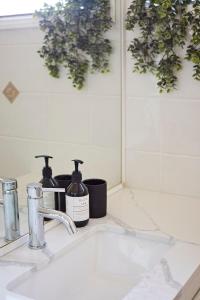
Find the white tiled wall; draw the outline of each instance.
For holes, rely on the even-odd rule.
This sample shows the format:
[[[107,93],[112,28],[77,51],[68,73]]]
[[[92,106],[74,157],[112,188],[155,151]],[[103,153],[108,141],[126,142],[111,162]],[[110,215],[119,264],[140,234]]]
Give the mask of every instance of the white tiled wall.
[[[133,62],[130,57],[130,54],[126,53],[126,177],[127,185],[132,187],[178,194],[199,197],[200,193],[200,83],[192,79],[192,65],[186,61],[182,72],[179,76],[179,83],[176,91],[172,93],[160,95],[156,87],[156,81],[154,77],[150,75],[139,75],[132,72]],[[132,35],[126,32],[126,48],[130,42]],[[131,0],[126,0],[127,8]]]
[[[9,176],[17,177],[41,170],[43,163],[34,159],[34,155],[47,153],[55,157],[51,164],[55,174],[62,173],[71,173],[73,167],[70,159],[77,158],[85,160],[85,164],[82,169],[85,177],[102,177],[108,180],[109,186],[114,186],[121,182],[121,82],[120,65],[121,61],[120,38],[120,0],[116,4],[116,23],[108,34],[113,46],[113,53],[111,57],[111,72],[105,75],[99,74],[89,75],[86,86],[83,90],[78,91],[72,87],[71,81],[68,80],[64,70],[62,70],[60,79],[55,79],[49,76],[47,69],[43,66],[43,62],[37,53],[42,41],[42,34],[38,28],[30,28],[7,30],[0,30],[0,176]],[[20,92],[20,94],[14,103],[10,104],[2,92],[9,81],[12,81]],[[38,177],[32,180],[40,180],[40,171]]]
[[[120,40],[120,24],[119,20],[120,0],[117,0],[117,21],[112,31],[107,34],[111,38],[114,48],[114,52],[111,59],[111,73],[107,75],[89,75],[86,87],[81,92],[75,90],[67,79],[64,72],[59,80],[48,76],[47,71],[42,65],[42,61],[36,53],[41,44],[42,35],[38,29],[0,30],[0,89],[3,90],[8,81],[12,81],[20,91],[20,95],[14,104],[10,104],[1,93],[0,97],[0,175],[10,176],[11,170],[14,170],[12,176],[20,176],[41,168],[41,163],[33,159],[34,154],[45,153],[52,154],[55,158],[52,164],[56,173],[70,172],[72,168],[70,158],[79,157],[86,161],[84,172],[86,177],[95,176],[107,178],[111,187],[121,181],[121,138],[121,119],[120,115],[121,105]],[[126,143],[125,147],[126,159],[126,184],[131,187],[199,197],[200,190],[200,84],[192,79],[192,65],[185,61],[183,71],[179,76],[179,82],[176,92],[160,95],[156,86],[156,79],[150,75],[139,75],[132,72],[133,62],[130,58],[130,54],[126,52],[126,69]],[[133,36],[126,32],[126,49]],[[126,0],[126,6],[130,5],[130,0]]]

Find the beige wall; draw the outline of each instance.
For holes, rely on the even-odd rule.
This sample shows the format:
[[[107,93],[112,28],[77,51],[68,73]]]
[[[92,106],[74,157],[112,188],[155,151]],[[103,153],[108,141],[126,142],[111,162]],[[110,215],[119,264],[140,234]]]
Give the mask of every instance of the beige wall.
[[[120,0],[117,3],[116,23],[108,34],[114,49],[111,58],[111,72],[107,75],[96,74],[88,76],[87,85],[82,91],[76,91],[63,71],[60,79],[55,79],[49,76],[47,70],[43,66],[43,62],[37,53],[42,41],[42,34],[38,28],[29,28],[10,30],[0,30],[0,91],[4,89],[8,82],[12,81],[21,93],[14,103],[10,104],[4,95],[0,93],[0,176],[9,176],[19,177],[40,170],[43,162],[34,160],[34,155],[48,153],[55,157],[51,164],[54,169],[54,174],[61,173],[70,173],[72,169],[71,159],[78,158],[85,160],[84,177],[102,177],[108,180],[110,187],[120,183],[121,178],[121,84],[120,63],[121,59],[120,50],[120,32],[119,28],[120,16]],[[41,179],[37,177],[33,180]]]
[[[132,72],[133,62],[127,52],[126,57],[126,178],[128,186],[144,189],[199,197],[200,193],[200,83],[192,79],[192,64],[185,62],[183,71],[179,74],[179,83],[176,91],[169,94],[160,95],[156,87],[156,81],[154,77],[150,75],[139,75]],[[126,35],[126,46],[127,48],[132,36],[129,32]],[[127,7],[130,2],[131,1],[127,1]]]

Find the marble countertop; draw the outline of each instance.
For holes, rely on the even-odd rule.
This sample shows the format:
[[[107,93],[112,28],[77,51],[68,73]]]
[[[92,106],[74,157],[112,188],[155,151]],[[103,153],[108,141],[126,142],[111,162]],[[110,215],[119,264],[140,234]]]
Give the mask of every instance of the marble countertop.
[[[200,203],[199,199],[192,199],[184,197],[180,197],[159,193],[136,190],[132,190],[124,188],[109,195],[108,206],[108,216],[99,220],[91,220],[89,228],[100,222],[104,224],[113,220],[127,228],[127,230],[138,230],[146,233],[161,234],[177,241],[172,248],[153,269],[144,274],[142,279],[127,295],[123,300],[191,300],[200,287],[200,222],[198,217],[200,209]],[[24,245],[0,258],[0,300],[23,300],[27,298],[20,297],[6,290],[7,284],[34,266],[45,263],[50,260],[52,254],[60,251],[62,247],[70,242],[66,235],[62,225],[58,225],[55,230],[59,230],[59,234],[56,235],[56,241],[47,232],[48,244],[48,248],[43,250],[35,251],[29,249]],[[87,226],[82,231],[88,231]]]
[[[145,231],[162,233],[175,238],[178,243],[171,253],[165,257],[166,266],[163,260],[153,271],[146,275],[143,280],[128,294],[125,300],[169,300],[192,300],[194,295],[200,287],[200,221],[199,217],[200,207],[200,199],[155,192],[140,190],[131,190],[125,188],[110,196],[108,206],[108,210],[110,214],[132,228]],[[168,276],[166,273],[166,268],[169,272]]]

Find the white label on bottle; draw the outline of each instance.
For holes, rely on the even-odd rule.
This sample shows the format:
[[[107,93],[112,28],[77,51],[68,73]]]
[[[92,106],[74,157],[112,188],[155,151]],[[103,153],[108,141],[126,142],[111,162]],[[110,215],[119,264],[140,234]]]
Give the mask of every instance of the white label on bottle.
[[[55,201],[54,194],[55,196],[54,192],[44,192],[43,195],[43,204],[45,208],[54,209],[55,209]]]
[[[42,188],[42,191],[45,192],[61,192],[65,193],[65,188]]]
[[[72,220],[76,222],[88,220],[89,218],[89,195],[88,195],[81,197],[71,197],[66,195],[66,211],[68,215],[72,218]]]

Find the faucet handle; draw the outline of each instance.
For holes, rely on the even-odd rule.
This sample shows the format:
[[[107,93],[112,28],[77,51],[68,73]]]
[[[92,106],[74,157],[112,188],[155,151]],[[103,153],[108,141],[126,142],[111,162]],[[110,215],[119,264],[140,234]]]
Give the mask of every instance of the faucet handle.
[[[39,199],[43,197],[42,184],[38,183],[30,183],[32,184],[28,184],[27,189],[28,197],[34,199]]]

